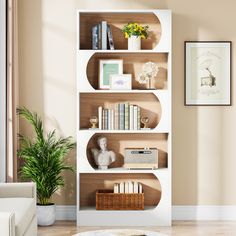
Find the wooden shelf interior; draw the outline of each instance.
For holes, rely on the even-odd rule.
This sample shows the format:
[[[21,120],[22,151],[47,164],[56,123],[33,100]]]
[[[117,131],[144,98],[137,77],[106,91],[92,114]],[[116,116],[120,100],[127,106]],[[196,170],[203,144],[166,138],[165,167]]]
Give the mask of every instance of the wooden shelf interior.
[[[91,138],[87,146],[87,155],[88,161],[93,168],[98,169],[94,161],[91,151],[92,148],[98,148],[97,141],[98,137],[106,137],[108,142],[108,150],[114,151],[116,155],[116,161],[109,166],[109,171],[112,168],[122,167],[124,163],[124,156],[125,148],[157,148],[159,152],[158,157],[159,168],[167,168],[168,166],[167,162],[168,156],[168,133],[131,133],[133,134],[127,133],[114,133],[108,134],[100,133],[98,134],[94,134]]]
[[[88,50],[92,48],[91,30],[93,26],[103,21],[107,21],[109,25],[110,24],[112,31],[114,42],[115,49],[127,49],[127,39],[125,39],[124,35],[121,30],[125,24],[131,22],[135,22],[144,25],[148,25],[150,33],[149,38],[142,40],[142,49],[151,50],[157,45],[160,40],[161,34],[161,25],[159,20],[155,14],[151,13],[147,13],[129,12],[130,13],[112,12],[86,12],[80,13],[80,19],[79,17],[80,27],[80,49],[86,49]]]
[[[90,59],[87,66],[87,74],[88,80],[94,89],[99,89],[99,60],[104,59],[123,59],[123,74],[132,74],[132,89],[146,89],[146,84],[139,84],[137,80],[138,76],[142,71],[142,67],[145,63],[150,61],[156,63],[159,68],[158,74],[153,82],[153,87],[156,89],[167,89],[167,83],[168,53],[108,53],[95,53]]]
[[[95,207],[96,203],[96,190],[101,189],[113,189],[114,183],[129,181],[134,181],[141,182],[142,184],[144,195],[144,206],[153,206],[153,208],[157,206],[161,198],[161,186],[159,180],[152,174],[144,174],[146,173],[138,174],[105,174],[101,173],[97,174],[86,174],[82,173],[84,174],[80,174],[80,208],[85,207]]]
[[[80,93],[80,129],[88,129],[91,125],[89,121],[92,116],[98,116],[98,107],[101,106],[107,109],[113,109],[116,103],[128,102],[128,103],[140,106],[141,110],[141,116],[147,116],[149,119],[149,128],[155,128],[158,124],[160,120],[161,116],[161,105],[157,97],[152,93]]]

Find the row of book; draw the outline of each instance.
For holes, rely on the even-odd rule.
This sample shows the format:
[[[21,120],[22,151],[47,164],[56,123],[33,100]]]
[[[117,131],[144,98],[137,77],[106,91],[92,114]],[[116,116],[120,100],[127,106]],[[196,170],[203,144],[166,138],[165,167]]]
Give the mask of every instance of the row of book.
[[[143,192],[142,185],[140,182],[126,181],[128,182],[115,183],[114,186],[114,193],[141,193]]]
[[[108,50],[106,49],[114,50],[114,43],[113,36],[112,32],[111,27],[108,23],[107,25],[107,21],[103,21],[97,24],[92,27],[92,49],[95,50]]]
[[[139,130],[141,129],[140,124],[141,114],[140,110],[141,110],[139,106],[127,103],[117,103],[119,104],[115,104],[115,109],[106,109],[102,107],[103,106],[98,107],[98,128],[102,130]]]

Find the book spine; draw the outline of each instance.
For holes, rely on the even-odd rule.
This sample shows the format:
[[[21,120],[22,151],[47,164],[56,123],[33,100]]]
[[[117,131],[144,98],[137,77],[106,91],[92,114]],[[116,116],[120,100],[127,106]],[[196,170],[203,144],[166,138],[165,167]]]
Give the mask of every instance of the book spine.
[[[125,118],[125,130],[129,130],[129,103],[125,103],[125,116],[124,114]]]
[[[129,126],[130,130],[133,130],[134,129],[133,118],[134,108],[133,110],[134,106],[132,105],[130,105],[129,110]]]
[[[137,130],[137,106],[135,105],[134,104],[134,108],[133,117],[134,115],[133,120],[134,126],[134,130]]]
[[[106,21],[102,21],[101,25],[102,23],[102,50],[107,50],[107,22]]]
[[[142,185],[139,181],[138,186],[139,191],[137,192],[142,193]]]
[[[108,38],[110,50],[114,50],[114,43],[113,36],[112,32],[111,27],[110,25],[107,25],[107,28]]]
[[[98,49],[102,49],[102,26],[100,22],[98,25]]]
[[[102,108],[100,105],[98,108],[98,127],[101,131],[102,127]]]
[[[137,108],[137,129],[140,130],[141,128],[141,110],[139,106]]]
[[[108,130],[108,109],[105,109],[105,125],[104,129],[107,130]]]
[[[111,111],[112,110],[108,109],[108,125],[107,123],[108,127],[108,128],[106,129],[111,130]]]
[[[102,112],[102,128],[104,131],[105,127],[105,109],[103,109]]]
[[[111,110],[111,130],[114,130],[115,120],[114,110],[112,108]]]
[[[119,190],[118,185],[119,187],[118,183],[115,183],[114,186],[114,193],[119,193]]]
[[[134,190],[133,188],[134,193],[138,193],[138,182],[134,182],[133,184],[134,186]]]
[[[93,50],[97,50],[98,48],[98,25],[96,25],[92,27],[92,48]]]
[[[120,104],[120,120],[119,118],[120,122],[120,130],[124,130],[124,114],[125,104],[121,103],[123,104]]]
[[[133,183],[134,182],[130,181],[128,183],[128,193],[134,193],[133,187]]]
[[[125,193],[129,193],[129,183],[127,182],[124,183],[125,187]]]
[[[119,185],[119,193],[125,193],[124,182],[121,182]]]
[[[114,129],[117,130],[119,130],[119,104],[115,104],[115,125]]]

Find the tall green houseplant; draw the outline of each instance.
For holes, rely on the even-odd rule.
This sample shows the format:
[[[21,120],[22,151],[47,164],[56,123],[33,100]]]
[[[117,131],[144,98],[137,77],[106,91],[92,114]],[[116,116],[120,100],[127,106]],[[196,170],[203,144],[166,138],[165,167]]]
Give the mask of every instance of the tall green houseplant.
[[[29,111],[27,108],[24,107],[17,109],[17,114],[27,120],[32,126],[35,133],[35,137],[33,138],[26,137],[20,134],[18,135],[20,142],[20,148],[18,151],[18,155],[23,161],[23,165],[21,168],[20,173],[23,180],[31,180],[36,183],[37,187],[37,192],[38,204],[43,205],[49,205],[51,196],[61,187],[64,186],[65,182],[61,174],[63,170],[67,170],[74,171],[73,167],[65,164],[65,158],[72,148],[73,149],[75,147],[75,143],[72,141],[72,137],[62,138],[57,138],[54,130],[45,135],[44,132],[42,120],[38,115],[39,114]]]

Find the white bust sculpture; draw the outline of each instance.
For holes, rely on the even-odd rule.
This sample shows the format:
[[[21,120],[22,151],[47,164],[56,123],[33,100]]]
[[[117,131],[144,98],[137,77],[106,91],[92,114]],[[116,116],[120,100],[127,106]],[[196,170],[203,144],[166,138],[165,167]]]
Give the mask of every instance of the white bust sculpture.
[[[108,151],[107,148],[107,138],[105,137],[99,137],[97,141],[98,145],[100,148],[100,150],[99,150],[96,148],[91,149],[95,162],[98,167],[98,169],[108,169],[108,166],[116,160],[116,157],[114,152],[112,151]]]

